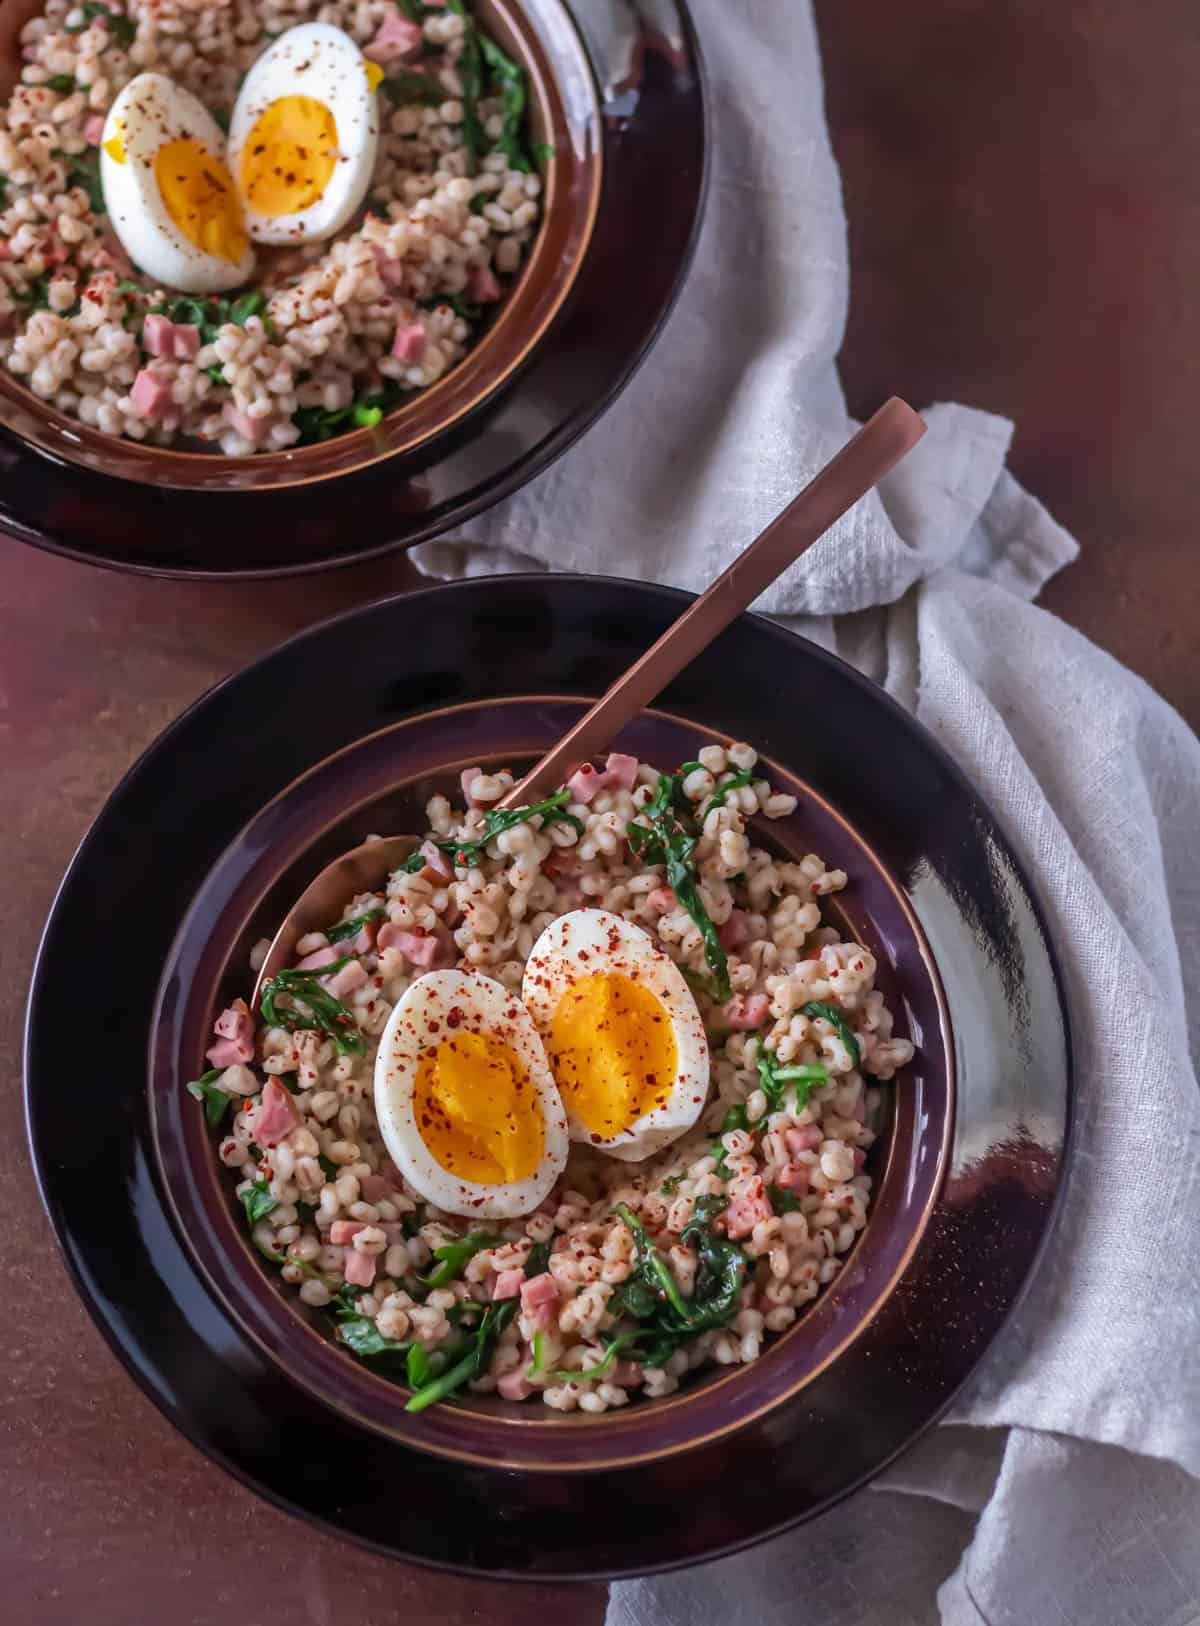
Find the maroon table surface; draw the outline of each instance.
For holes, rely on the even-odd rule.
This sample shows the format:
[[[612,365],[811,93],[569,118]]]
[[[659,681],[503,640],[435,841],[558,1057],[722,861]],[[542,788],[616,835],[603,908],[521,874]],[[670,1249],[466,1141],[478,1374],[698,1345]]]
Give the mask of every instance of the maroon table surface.
[[[916,403],[955,398],[1012,415],[1018,423],[1011,466],[1086,546],[1081,560],[1052,584],[1043,601],[1147,678],[1195,724],[1199,721],[1200,495],[1192,440],[1200,342],[1200,124],[1189,112],[1200,73],[1200,38],[1187,0],[1076,0],[1072,5],[1011,4],[818,0],[835,143],[845,177],[855,293],[843,367],[852,406],[863,414],[894,390]],[[179,1439],[118,1367],[68,1286],[38,1203],[21,1128],[19,1040],[32,953],[57,882],[78,840],[122,770],[178,711],[213,681],[297,628],[415,579],[403,559],[278,586],[194,585],[119,578],[0,542],[0,824],[5,929],[0,936],[0,1071],[12,1132],[0,1148],[6,1227],[0,1440],[7,1504],[0,1526],[0,1587],[7,1619],[35,1626],[207,1625],[235,1617],[245,1626],[374,1626],[374,1622],[507,1623],[551,1616],[563,1626],[594,1626],[603,1611],[602,1589],[497,1585],[432,1575],[341,1545],[260,1503]]]

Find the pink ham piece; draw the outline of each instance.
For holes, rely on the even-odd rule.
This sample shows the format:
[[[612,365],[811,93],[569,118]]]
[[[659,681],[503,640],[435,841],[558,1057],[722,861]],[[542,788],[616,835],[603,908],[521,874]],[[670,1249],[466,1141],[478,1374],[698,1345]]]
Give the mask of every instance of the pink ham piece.
[[[301,1123],[301,1118],[289,1093],[276,1079],[272,1078],[266,1082],[253,1119],[253,1138],[260,1147],[272,1148]]]
[[[387,66],[419,57],[423,50],[424,40],[421,25],[401,16],[397,11],[393,10],[385,18],[376,34],[368,44],[363,47],[363,54],[381,65]]]
[[[410,363],[417,363],[422,359],[426,346],[427,334],[421,323],[402,323],[397,327],[392,346],[392,356],[396,359]]]
[[[92,146],[99,146],[105,123],[105,114],[93,113],[85,121],[83,133],[85,141]]]
[[[336,1245],[347,1245],[351,1243],[355,1235],[364,1228],[366,1222],[343,1220],[337,1220],[332,1224],[329,1235],[330,1241]]]
[[[749,939],[749,932],[746,915],[742,910],[734,909],[718,931],[718,937],[722,947],[729,951],[733,951],[743,946]]]
[[[523,1268],[502,1270],[497,1274],[492,1296],[494,1300],[514,1298],[520,1294],[524,1278]]]
[[[782,1189],[796,1191],[806,1191],[811,1181],[811,1167],[807,1164],[788,1164],[779,1173],[775,1183]]]
[[[794,1156],[802,1152],[819,1150],[824,1138],[820,1128],[814,1124],[798,1127],[790,1127],[785,1132],[785,1141],[788,1151]]]
[[[375,1256],[360,1252],[351,1247],[347,1250],[344,1261],[343,1270],[346,1281],[354,1285],[365,1287],[371,1286],[375,1278],[377,1265]]]
[[[151,313],[144,318],[142,333],[142,346],[150,354],[157,357],[167,357],[173,354],[172,337],[174,325],[165,315]]]
[[[253,416],[227,402],[223,410],[223,418],[242,438],[256,445],[261,444],[268,432],[271,422],[269,416]]]
[[[419,848],[421,855],[425,860],[425,869],[422,873],[427,875],[431,874],[440,881],[449,882],[454,878],[454,868],[451,860],[433,840],[426,840]]]
[[[172,380],[145,367],[136,376],[130,394],[134,409],[141,418],[153,422],[161,421],[167,414],[172,404]]]
[[[732,1198],[725,1213],[726,1231],[731,1240],[749,1235],[757,1224],[772,1218],[772,1208],[762,1189],[761,1179],[755,1178],[748,1192]]]
[[[861,1172],[865,1164],[866,1158],[866,1152],[861,1148],[856,1148],[853,1153],[854,1164],[856,1172]]]
[[[471,298],[480,303],[495,302],[502,297],[503,290],[494,273],[489,266],[475,268],[470,277],[468,287]]]
[[[497,1391],[504,1398],[511,1401],[522,1401],[535,1391],[525,1376],[525,1366],[523,1365],[501,1376],[497,1384]]]
[[[326,985],[335,998],[342,1000],[366,984],[369,979],[366,971],[357,959],[350,961],[331,977],[324,980]]]
[[[635,757],[620,753],[613,753],[607,756],[604,775],[608,785],[613,788],[632,789],[636,781],[638,761]]]
[[[398,948],[411,963],[424,969],[443,969],[453,965],[458,958],[457,950],[447,929],[440,923],[431,934],[420,928],[404,929],[389,922],[380,931],[378,941],[381,950],[392,947]]]
[[[371,1174],[360,1177],[360,1188],[363,1200],[368,1203],[375,1204],[387,1199],[395,1190],[386,1177],[380,1174]]]
[[[406,274],[403,260],[389,256],[383,245],[376,243],[371,246],[381,278],[387,287],[397,289],[403,286]]]
[[[663,886],[654,888],[647,896],[647,901],[651,908],[661,915],[671,912],[676,906],[677,901],[675,892],[672,888]]]
[[[521,1306],[524,1313],[529,1316],[538,1330],[548,1330],[553,1326],[555,1318],[554,1308],[559,1296],[558,1283],[548,1271],[534,1277],[523,1280],[520,1289]]]
[[[603,775],[593,764],[586,762],[579,766],[566,781],[566,787],[571,794],[572,800],[585,805],[590,803],[603,786]]]
[[[191,324],[173,324],[172,338],[173,354],[177,360],[190,360],[196,356],[200,347],[200,332],[198,326]]]
[[[226,1068],[237,1063],[247,1063],[254,1058],[254,1023],[244,1000],[239,999],[221,1013],[214,1025],[214,1032],[219,1042],[208,1051],[207,1058],[214,1067]]]
[[[736,1031],[749,1031],[760,1027],[768,1015],[770,1003],[770,997],[763,992],[747,996],[736,995],[722,1007],[722,1014],[727,1025]]]
[[[330,964],[343,957],[338,948],[333,945],[327,945],[308,955],[298,963],[296,969],[305,971],[318,970]]]

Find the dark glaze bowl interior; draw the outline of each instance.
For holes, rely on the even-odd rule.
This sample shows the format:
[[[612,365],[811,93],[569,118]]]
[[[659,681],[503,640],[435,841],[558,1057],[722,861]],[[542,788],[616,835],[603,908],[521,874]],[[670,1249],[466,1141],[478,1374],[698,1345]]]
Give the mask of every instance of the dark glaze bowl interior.
[[[315,445],[241,457],[156,447],[103,433],[61,413],[32,394],[6,369],[0,366],[0,424],[42,453],[123,480],[174,490],[259,492],[303,485],[347,475],[436,442],[467,421],[521,372],[562,308],[582,267],[595,222],[602,179],[602,137],[598,96],[585,47],[562,0],[473,0],[473,11],[483,28],[524,67],[528,81],[530,139],[554,149],[543,167],[543,212],[539,230],[518,275],[479,340],[445,377],[392,411],[374,428],[358,430]],[[0,97],[16,77],[19,26],[40,8],[37,0],[4,0],[0,22]]]
[[[456,1460],[536,1471],[598,1470],[685,1451],[720,1437],[793,1397],[861,1335],[888,1296],[916,1247],[939,1189],[953,1125],[953,1048],[940,980],[920,927],[887,869],[838,812],[780,763],[765,767],[774,784],[799,797],[793,817],[756,824],[755,837],[797,860],[813,850],[851,878],[835,902],[842,921],[878,957],[880,986],[918,1055],[883,1092],[892,1103],[887,1131],[872,1152],[869,1168],[876,1181],[868,1227],[833,1284],[753,1364],[705,1373],[677,1394],[592,1416],[472,1397],[410,1416],[403,1409],[409,1394],[335,1346],[326,1316],[309,1310],[263,1264],[250,1243],[209,1130],[184,1085],[200,1072],[215,1012],[250,987],[247,954],[254,941],[273,934],[283,914],[324,863],[369,835],[421,830],[427,796],[451,788],[466,765],[523,765],[552,743],[581,714],[578,700],[546,696],[473,704],[419,716],[356,742],[290,785],[241,832],[203,884],[170,956],[151,1040],[151,1104],[164,1180],[182,1231],[217,1295],[264,1352],[313,1394],[359,1424]],[[625,731],[617,746],[665,768],[687,759],[718,734],[660,713],[647,713]]]

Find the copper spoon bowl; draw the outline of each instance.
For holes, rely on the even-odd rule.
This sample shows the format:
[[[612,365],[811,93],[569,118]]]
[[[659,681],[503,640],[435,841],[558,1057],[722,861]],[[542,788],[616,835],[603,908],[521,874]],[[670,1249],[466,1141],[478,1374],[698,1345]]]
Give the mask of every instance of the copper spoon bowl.
[[[912,449],[926,431],[923,419],[899,398],[891,398],[707,589],[502,799],[498,807],[522,806],[539,799],[565,780],[573,767],[597,754],[742,612]],[[296,943],[307,932],[320,929],[340,914],[347,898],[358,892],[382,890],[388,876],[419,844],[414,835],[403,835],[365,843],[328,864],[305,890],[276,933],[256,981],[252,1005],[257,1006],[264,983],[293,962]]]

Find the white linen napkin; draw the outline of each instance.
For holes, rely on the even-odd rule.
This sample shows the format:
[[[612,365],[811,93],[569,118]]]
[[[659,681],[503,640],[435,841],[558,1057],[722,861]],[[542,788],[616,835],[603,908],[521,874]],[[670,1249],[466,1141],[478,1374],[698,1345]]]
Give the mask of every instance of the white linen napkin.
[[[1077,547],[1003,467],[1012,425],[963,406],[935,405],[921,447],[762,598],[758,606],[828,645],[884,685],[931,729],[986,797],[1037,880],[1067,979],[1077,1045],[1079,1114],[1076,1168],[1054,1244],[1022,1309],[945,1422],[866,1491],[817,1521],[735,1558],[613,1590],[607,1626],[774,1626],[941,1622],[948,1626],[1194,1626],[1200,1619],[1200,1280],[1200,1112],[1193,1058],[1200,1026],[1200,745],[1176,714],[1137,678],[1030,601]],[[715,101],[713,173],[708,213],[691,277],[658,347],[621,399],[575,449],[524,492],[417,556],[423,571],[446,576],[532,568],[590,570],[702,589],[852,432],[835,368],[848,299],[845,217],[823,115],[820,66],[811,13],[799,0],[693,0]]]

